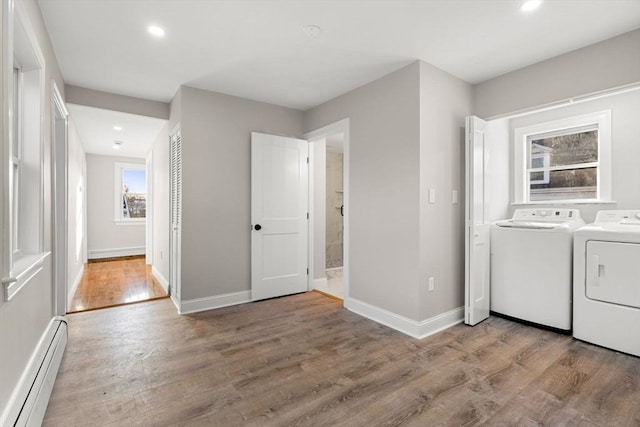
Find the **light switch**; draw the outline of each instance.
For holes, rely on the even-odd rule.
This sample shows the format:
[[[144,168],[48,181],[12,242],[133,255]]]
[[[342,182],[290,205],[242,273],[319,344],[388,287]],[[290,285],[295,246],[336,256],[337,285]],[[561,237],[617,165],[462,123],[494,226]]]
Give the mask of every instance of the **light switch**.
[[[456,190],[452,190],[452,204],[458,204],[458,191]]]
[[[434,204],[435,202],[435,189],[429,189],[429,202],[430,204]]]

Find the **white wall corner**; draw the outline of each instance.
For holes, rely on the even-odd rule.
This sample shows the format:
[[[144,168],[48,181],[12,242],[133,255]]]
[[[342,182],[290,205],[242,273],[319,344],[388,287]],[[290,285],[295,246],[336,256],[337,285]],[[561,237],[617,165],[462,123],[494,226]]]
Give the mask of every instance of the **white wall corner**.
[[[93,259],[114,258],[119,257],[141,255],[145,255],[146,251],[146,246],[138,246],[136,247],[115,248],[103,249],[92,249],[88,251],[88,259]]]
[[[460,307],[425,320],[419,322],[378,307],[353,298],[347,298],[344,302],[344,306],[351,311],[417,339],[422,339],[454,325],[462,322],[464,318],[464,308]]]
[[[186,314],[199,312],[235,305],[251,302],[251,290],[231,293],[213,296],[182,301],[177,306],[180,314]]]
[[[162,275],[158,269],[156,269],[155,265],[152,265],[151,271],[153,275],[157,280],[166,293],[170,292],[169,291],[169,281]]]
[[[318,278],[313,280],[313,289],[320,289],[318,290],[326,289],[328,288],[328,284],[326,276],[322,278]]]
[[[84,273],[85,267],[84,262],[81,266],[79,271],[76,277],[72,283],[71,286],[68,291],[67,300],[67,307],[70,307],[74,296],[82,280]]]

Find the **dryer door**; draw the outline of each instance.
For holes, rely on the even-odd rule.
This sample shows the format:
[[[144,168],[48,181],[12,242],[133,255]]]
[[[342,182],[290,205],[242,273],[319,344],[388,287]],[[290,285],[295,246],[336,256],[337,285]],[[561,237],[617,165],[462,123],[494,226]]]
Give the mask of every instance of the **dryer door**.
[[[590,299],[632,307],[640,309],[640,244],[632,243],[593,241],[588,241],[587,245],[586,280],[586,296]]]

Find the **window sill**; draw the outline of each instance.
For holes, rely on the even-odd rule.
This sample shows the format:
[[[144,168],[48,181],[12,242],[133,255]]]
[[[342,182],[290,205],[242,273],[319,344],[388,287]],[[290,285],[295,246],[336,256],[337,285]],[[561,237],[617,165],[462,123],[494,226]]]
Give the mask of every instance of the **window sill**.
[[[114,220],[114,224],[120,226],[122,225],[127,226],[146,225],[146,219],[143,219],[139,220]]]
[[[7,279],[3,279],[3,291],[4,301],[9,301],[34,277],[44,268],[44,261],[52,252],[46,252],[41,254],[36,254],[26,255],[17,260],[14,264],[11,277]]]
[[[516,207],[523,206],[523,207],[540,205],[545,206],[557,206],[580,205],[614,205],[618,203],[614,201],[583,200],[567,201],[558,200],[560,201],[549,201],[527,202],[516,202],[510,203],[510,206]]]

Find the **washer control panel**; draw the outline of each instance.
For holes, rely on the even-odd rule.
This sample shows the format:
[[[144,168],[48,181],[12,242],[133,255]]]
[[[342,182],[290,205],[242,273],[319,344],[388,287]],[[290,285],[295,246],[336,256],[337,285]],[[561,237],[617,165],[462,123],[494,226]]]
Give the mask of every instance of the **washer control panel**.
[[[576,209],[562,209],[550,208],[548,209],[518,209],[515,211],[512,220],[517,221],[566,221],[578,219],[580,218],[580,212]]]
[[[640,210],[604,210],[598,212],[596,216],[595,223],[608,223],[627,224],[640,225]]]

